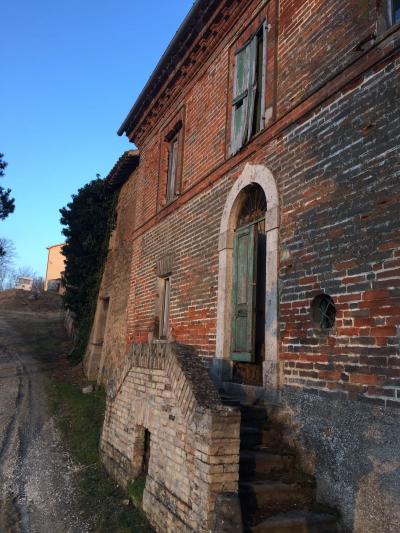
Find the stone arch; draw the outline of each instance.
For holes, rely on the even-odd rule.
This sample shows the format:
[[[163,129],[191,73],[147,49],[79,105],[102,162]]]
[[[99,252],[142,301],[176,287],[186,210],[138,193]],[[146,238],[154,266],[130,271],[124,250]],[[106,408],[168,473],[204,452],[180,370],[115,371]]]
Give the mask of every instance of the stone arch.
[[[218,309],[216,347],[216,357],[220,362],[220,369],[224,367],[223,362],[230,359],[232,309],[231,304],[233,260],[233,238],[238,214],[242,204],[243,190],[251,184],[258,184],[264,191],[267,202],[267,210],[265,216],[265,225],[267,236],[266,264],[265,333],[266,354],[263,364],[263,384],[265,388],[278,388],[278,292],[277,288],[278,278],[279,196],[275,180],[270,170],[262,165],[256,165],[246,164],[245,168],[230,190],[225,205],[220,226],[219,243]]]

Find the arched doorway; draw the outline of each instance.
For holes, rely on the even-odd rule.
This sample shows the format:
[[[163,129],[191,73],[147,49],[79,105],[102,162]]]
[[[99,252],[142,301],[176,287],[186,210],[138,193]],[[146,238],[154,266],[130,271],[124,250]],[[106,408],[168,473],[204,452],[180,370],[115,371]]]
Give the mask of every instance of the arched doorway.
[[[266,197],[261,186],[253,182],[243,189],[240,196],[241,205],[238,216],[234,233],[233,252],[232,295],[232,323],[231,358],[233,362],[232,381],[252,385],[262,385],[262,364],[265,353],[265,277],[266,253],[265,213],[267,209]]]
[[[278,194],[276,184],[272,174],[265,166],[247,164],[243,172],[234,184],[227,198],[221,222],[219,241],[219,274],[216,354],[215,367],[221,381],[228,379],[275,389],[278,385],[277,280],[278,262]]]

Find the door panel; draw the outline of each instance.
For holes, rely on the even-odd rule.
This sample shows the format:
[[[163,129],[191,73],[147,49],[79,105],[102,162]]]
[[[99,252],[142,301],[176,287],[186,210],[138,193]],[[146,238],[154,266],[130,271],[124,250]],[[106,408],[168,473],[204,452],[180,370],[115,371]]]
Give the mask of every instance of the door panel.
[[[256,254],[257,243],[256,238],[256,226],[252,225],[238,230],[235,235],[234,252],[233,293],[232,344],[232,359],[236,361],[241,361],[250,362],[254,361],[255,306]]]

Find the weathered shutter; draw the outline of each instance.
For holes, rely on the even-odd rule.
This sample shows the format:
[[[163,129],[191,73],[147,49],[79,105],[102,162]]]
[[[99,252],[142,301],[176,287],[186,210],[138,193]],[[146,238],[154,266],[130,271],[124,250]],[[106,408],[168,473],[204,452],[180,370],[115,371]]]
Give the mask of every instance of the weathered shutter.
[[[172,200],[176,195],[176,180],[177,170],[178,148],[178,138],[175,138],[171,143],[170,147],[169,156],[168,180],[167,191],[167,199]]]
[[[231,148],[231,153],[234,154],[243,146],[245,138],[247,134],[248,114],[248,100],[250,77],[250,45],[247,45],[238,52],[235,57],[234,89],[233,90],[232,117]]]
[[[249,63],[250,69],[249,84],[248,111],[246,131],[243,141],[245,144],[250,138],[252,133],[255,107],[255,103],[257,91],[257,57],[258,39],[257,35],[254,36],[249,45],[250,53]]]
[[[238,361],[249,362],[254,361],[255,305],[256,255],[256,226],[252,225],[237,231],[235,236],[234,251],[233,303],[232,332],[232,359]]]
[[[264,21],[263,26],[262,33],[263,31],[262,53],[261,70],[262,70],[261,81],[262,86],[261,89],[261,98],[260,115],[261,113],[260,122],[260,130],[265,127],[265,106],[266,94],[267,72],[267,46],[268,30],[268,26],[267,21]]]

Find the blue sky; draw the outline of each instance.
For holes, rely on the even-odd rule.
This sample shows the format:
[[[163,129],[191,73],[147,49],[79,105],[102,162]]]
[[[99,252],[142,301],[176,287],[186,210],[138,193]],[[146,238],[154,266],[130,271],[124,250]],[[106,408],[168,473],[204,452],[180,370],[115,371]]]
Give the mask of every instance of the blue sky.
[[[1,10],[0,48],[1,52],[0,115],[0,149],[9,165],[0,185],[12,188],[16,203],[15,213],[0,224],[0,236],[12,239],[18,252],[16,266],[29,266],[41,275],[45,274],[47,255],[46,247],[63,241],[58,210],[70,201],[71,195],[99,172],[104,178],[124,151],[132,147],[126,139],[117,136],[116,132],[194,0],[71,0],[64,2],[49,0],[3,0]]]

